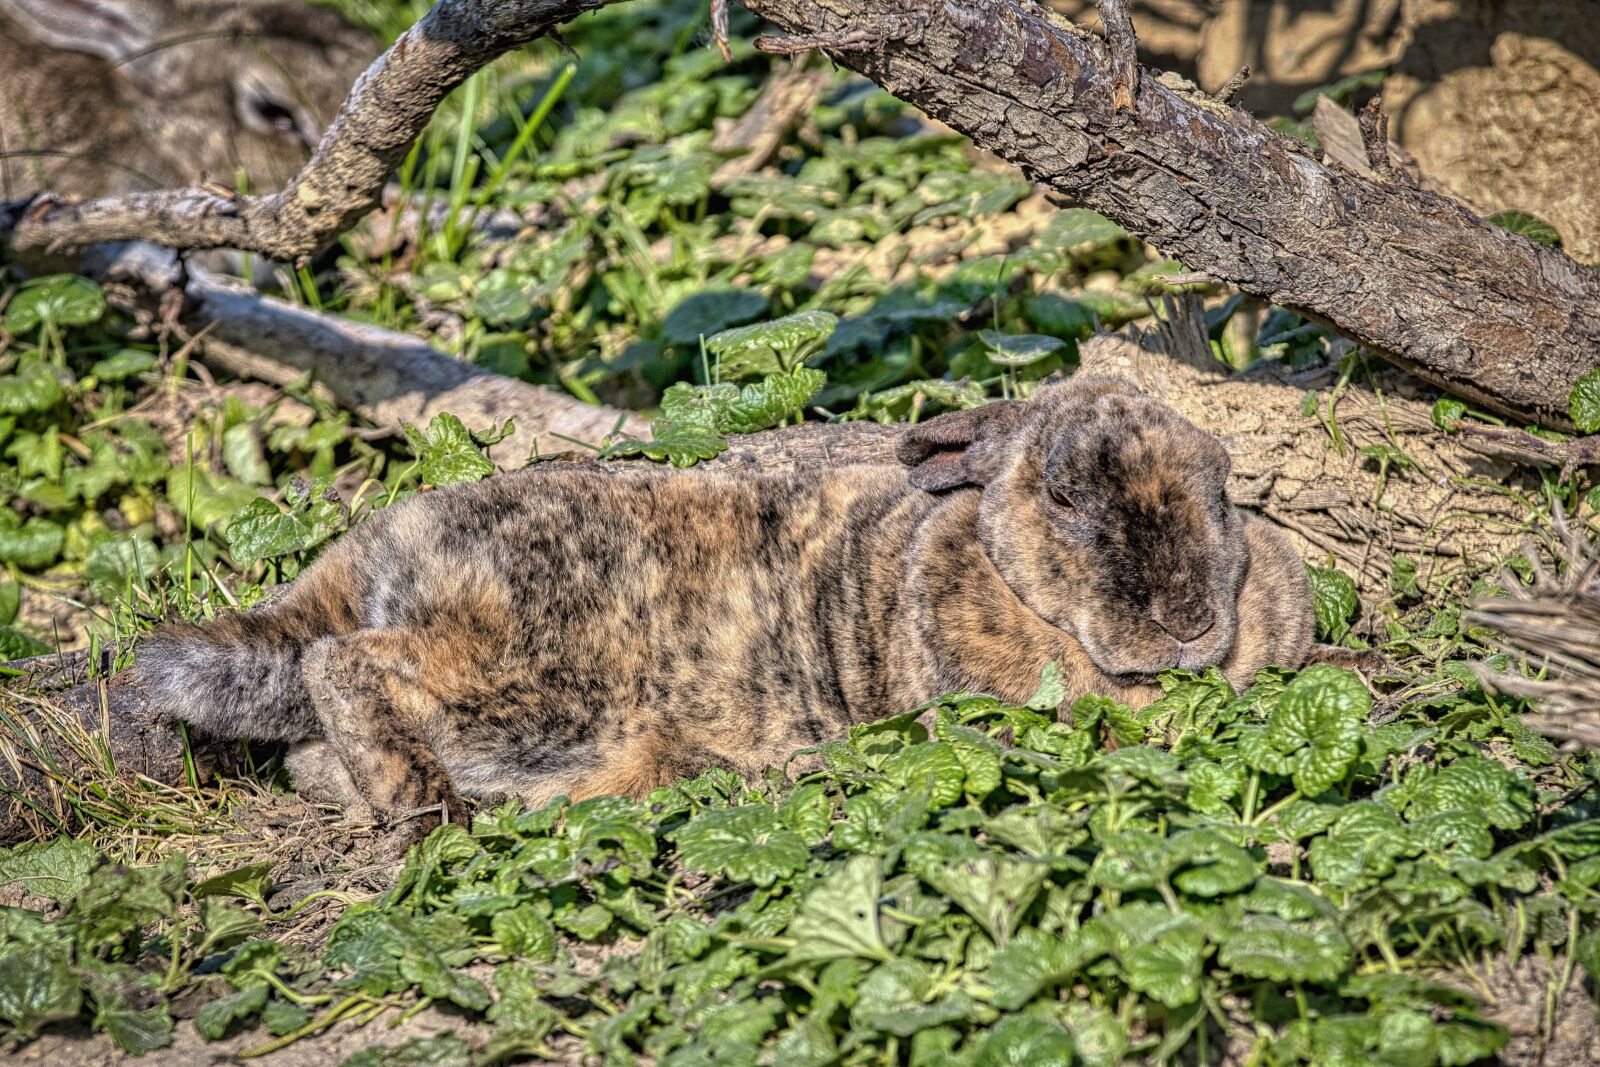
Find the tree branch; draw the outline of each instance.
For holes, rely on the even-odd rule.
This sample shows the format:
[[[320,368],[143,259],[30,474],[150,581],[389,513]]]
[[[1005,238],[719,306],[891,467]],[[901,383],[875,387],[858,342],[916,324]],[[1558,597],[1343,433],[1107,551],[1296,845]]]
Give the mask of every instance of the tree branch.
[[[1576,377],[1600,365],[1600,274],[1551,249],[1487,224],[1448,199],[1406,183],[1374,181],[1321,163],[1303,145],[1169,77],[1139,79],[1131,111],[1117,108],[1118,65],[1106,43],[1038,6],[1017,0],[743,0],[747,8],[968,136],[1049,187],[1115,220],[1187,266],[1330,325],[1427,380],[1504,415],[1568,430],[1567,399]]]
[[[280,193],[232,198],[209,187],[135,194],[72,204],[42,193],[15,223],[8,238],[13,255],[21,259],[101,242],[141,239],[182,249],[225,247],[254,252],[278,261],[301,262],[328,245],[379,204],[383,187],[448,93],[493,59],[552,31],[556,26],[611,0],[441,0],[362,75],[308,163]]]

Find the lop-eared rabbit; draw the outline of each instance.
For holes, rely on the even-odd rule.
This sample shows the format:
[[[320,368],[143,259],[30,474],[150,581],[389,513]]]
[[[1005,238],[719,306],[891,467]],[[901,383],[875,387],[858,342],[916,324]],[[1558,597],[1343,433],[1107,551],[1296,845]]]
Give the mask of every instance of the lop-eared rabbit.
[[[299,168],[362,70],[376,56],[376,41],[332,11],[291,0],[0,0],[0,199],[19,199],[44,189],[73,199],[191,185],[203,177],[233,187],[236,172],[244,171],[256,190],[277,188]]]
[[[1217,665],[1238,684],[1265,665],[1301,666],[1312,640],[1313,608],[1303,565],[1281,532],[1231,506],[1224,487],[1230,460],[1220,443],[1120,378],[1081,377],[1037,388],[1032,397],[939,416],[902,432],[893,464],[736,477],[710,472],[663,473],[554,462],[415,497],[380,512],[334,545],[276,601],[202,625],[168,625],[147,637],[136,662],[154,703],[214,736],[307,743],[290,763],[305,790],[364,797],[381,814],[433,809],[416,833],[469,797],[642,794],[714,764],[748,774],[858,723],[961,689],[1026,700],[1047,661],[1059,665],[1071,696],[1097,692],[1141,704],[1159,693],[1151,677],[1166,668]]]

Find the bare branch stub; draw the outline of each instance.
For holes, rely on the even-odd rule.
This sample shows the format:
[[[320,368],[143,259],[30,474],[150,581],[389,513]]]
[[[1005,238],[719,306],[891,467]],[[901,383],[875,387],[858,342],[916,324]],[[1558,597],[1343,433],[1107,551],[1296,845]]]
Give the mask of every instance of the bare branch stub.
[[[23,213],[6,213],[11,231],[0,234],[19,258],[107,241],[146,240],[182,249],[230,247],[287,262],[301,262],[329,244],[380,203],[381,190],[447,94],[494,59],[611,0],[440,0],[359,78],[307,165],[278,193],[234,198],[207,186],[70,203],[43,194]]]
[[[1240,68],[1218,91],[1215,95],[1218,102],[1230,105],[1243,89],[1251,75],[1251,68],[1246,64]]]
[[[1359,112],[1359,123],[1368,163],[1376,174],[1386,177],[1392,177],[1394,170],[1388,149],[1388,117],[1382,111],[1381,94],[1374,96]]]
[[[1096,0],[1096,6],[1103,25],[1113,67],[1113,101],[1117,110],[1133,110],[1139,70],[1137,61],[1135,32],[1126,0]]]

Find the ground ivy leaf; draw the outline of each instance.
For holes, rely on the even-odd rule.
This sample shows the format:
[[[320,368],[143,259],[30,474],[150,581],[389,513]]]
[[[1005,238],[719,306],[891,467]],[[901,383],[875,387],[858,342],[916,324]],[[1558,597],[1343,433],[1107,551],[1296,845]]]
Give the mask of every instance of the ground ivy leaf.
[[[271,886],[271,873],[276,864],[270,861],[242,866],[210,877],[196,884],[190,892],[196,899],[212,896],[226,896],[244,899],[265,907],[265,897]]]
[[[950,745],[939,742],[928,742],[907,747],[895,752],[884,765],[884,771],[891,782],[907,791],[926,790],[930,797],[930,805],[935,808],[947,807],[959,801],[963,795],[965,770],[959,757]]]
[[[1007,335],[994,330],[979,330],[979,336],[987,349],[986,354],[991,363],[1008,367],[1024,367],[1042,361],[1065,347],[1066,342],[1055,336],[1032,334]]]
[[[809,783],[796,788],[779,806],[779,813],[786,825],[796,833],[807,846],[816,846],[825,840],[831,828],[834,806],[833,800],[821,783]]]
[[[367,1047],[344,1059],[343,1067],[469,1067],[473,1062],[472,1047],[460,1036],[453,1033],[443,1033],[428,1037],[414,1038],[400,1045]]]
[[[1407,809],[1407,814],[1413,818],[1454,810],[1478,813],[1492,825],[1505,830],[1519,829],[1531,818],[1534,802],[1533,791],[1529,783],[1499,763],[1476,755],[1469,755],[1457,759],[1432,776],[1417,794]]]
[[[1359,606],[1355,582],[1350,577],[1335,569],[1307,566],[1307,571],[1313,594],[1315,615],[1319,633],[1328,641],[1338,643],[1350,632],[1349,620]]]
[[[1578,377],[1571,388],[1569,399],[1569,415],[1581,433],[1588,434],[1600,432],[1600,367]]]
[[[1055,711],[1065,698],[1067,691],[1060,669],[1054,661],[1049,661],[1042,668],[1038,686],[1025,703],[1025,707],[1038,711]]]
[[[1028,1014],[1004,1017],[990,1029],[977,1050],[972,1067],[1071,1067],[1075,1048],[1072,1036],[1058,1023],[1041,1015]]]
[[[265,984],[255,984],[209,1001],[199,1009],[194,1018],[195,1029],[208,1040],[221,1040],[233,1023],[259,1013],[267,1003],[270,990]]]
[[[556,932],[549,920],[539,913],[532,904],[525,903],[510,909],[498,912],[491,918],[491,933],[507,956],[533,959],[548,962],[556,957]]]
[[[61,949],[34,946],[13,948],[0,955],[0,1017],[18,1036],[31,1036],[48,1023],[76,1018],[82,1006],[82,984],[70,969]]]
[[[1361,679],[1352,672],[1324,664],[1316,664],[1299,673],[1285,689],[1269,719],[1265,740],[1286,759],[1295,787],[1306,797],[1323,792],[1342,780],[1360,755],[1362,731],[1371,708],[1371,697]]]
[[[1218,935],[1221,946],[1218,959],[1223,966],[1241,975],[1281,982],[1333,982],[1344,973],[1350,962],[1351,945],[1337,924],[1330,920],[1291,921],[1271,915],[1247,914],[1234,923],[1223,925]]]
[[[1134,902],[1107,912],[1099,918],[1110,936],[1111,948],[1131,986],[1170,1007],[1179,1007],[1193,1002],[1199,997],[1200,967],[1206,944],[1205,928],[1200,919],[1188,912],[1174,913],[1163,906],[1150,903]]]
[[[879,925],[879,901],[882,891],[882,865],[876,856],[856,855],[808,890],[786,932],[797,942],[786,958],[797,962],[852,957],[882,960],[890,958]]]
[[[4,322],[6,330],[13,334],[29,333],[45,322],[58,326],[80,326],[93,324],[104,315],[106,308],[103,292],[98,284],[88,278],[75,275],[59,274],[37,278],[23,283],[6,308]]]
[[[1050,871],[1049,865],[1042,862],[985,853],[953,860],[940,859],[934,850],[914,851],[907,849],[906,864],[925,882],[965,910],[988,932],[998,946],[1008,941],[1022,914],[1033,901]]]
[[[1004,1011],[1012,1011],[1020,1008],[1040,993],[1069,982],[1087,965],[1107,952],[1108,942],[1103,928],[1097,924],[1091,924],[1056,937],[1033,929],[1024,929],[995,955],[987,972],[986,981],[990,998],[994,1006]]]
[[[0,377],[0,415],[20,415],[48,411],[65,398],[65,391],[61,382],[47,364],[36,361],[25,364],[14,373]]]
[[[767,886],[800,870],[810,857],[804,840],[785,825],[776,810],[761,804],[751,804],[722,811],[707,812],[677,831],[677,846],[684,866],[709,874],[725,874],[735,879],[751,881],[760,886]]]
[[[60,903],[67,903],[88,885],[90,873],[99,862],[99,854],[90,842],[68,837],[58,837],[46,843],[30,842],[6,849],[0,849],[0,887],[22,882],[27,891]]]
[[[494,473],[494,464],[480,449],[473,437],[458,417],[448,413],[440,413],[431,419],[425,431],[420,431],[408,425],[404,427],[406,437],[419,461],[419,473],[426,484],[442,487],[460,483],[475,482]]]
[[[713,458],[728,448],[727,440],[721,433],[703,426],[691,424],[666,424],[658,423],[653,426],[651,440],[627,439],[615,442],[601,451],[600,458],[621,457],[639,455],[653,460],[669,462],[680,469],[690,467],[700,460]]]

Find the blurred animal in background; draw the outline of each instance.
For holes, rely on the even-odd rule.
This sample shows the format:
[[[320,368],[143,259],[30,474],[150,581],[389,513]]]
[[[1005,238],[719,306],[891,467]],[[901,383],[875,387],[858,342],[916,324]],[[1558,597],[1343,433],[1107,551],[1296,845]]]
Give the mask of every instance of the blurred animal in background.
[[[0,0],[0,199],[18,199],[45,190],[76,199],[192,185],[203,178],[232,189],[244,182],[254,191],[277,189],[301,166],[357,77],[378,53],[377,41],[333,11],[292,0]]]

